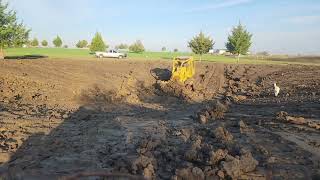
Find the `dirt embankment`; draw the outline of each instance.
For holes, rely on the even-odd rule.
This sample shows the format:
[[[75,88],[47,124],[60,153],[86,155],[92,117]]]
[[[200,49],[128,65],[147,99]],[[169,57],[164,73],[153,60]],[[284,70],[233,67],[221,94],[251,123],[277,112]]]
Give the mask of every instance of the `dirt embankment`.
[[[0,175],[7,178],[36,179],[67,177],[81,172],[120,175],[130,175],[152,179],[266,179],[270,178],[287,179],[310,179],[319,175],[320,145],[320,133],[317,127],[320,117],[320,71],[319,67],[301,66],[241,65],[228,65],[208,63],[197,63],[195,77],[184,84],[160,80],[168,80],[170,76],[170,62],[156,61],[105,61],[69,60],[52,59],[28,61],[4,61],[0,63]],[[279,97],[273,97],[273,82],[277,82],[281,89]],[[294,123],[298,117],[302,123]]]

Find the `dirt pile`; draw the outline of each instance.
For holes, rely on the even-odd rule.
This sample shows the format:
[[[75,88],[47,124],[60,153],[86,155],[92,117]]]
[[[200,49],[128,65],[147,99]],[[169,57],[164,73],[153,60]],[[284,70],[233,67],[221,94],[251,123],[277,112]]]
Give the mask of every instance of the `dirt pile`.
[[[222,162],[222,165],[224,173],[221,173],[220,176],[221,178],[230,177],[233,179],[237,179],[242,176],[241,175],[255,170],[257,165],[258,165],[258,161],[253,158],[250,152],[243,150],[241,150],[240,156],[232,157],[234,156],[227,155],[225,159],[226,160]]]
[[[116,91],[117,96],[121,99],[124,99],[126,102],[134,104],[141,102],[140,98],[141,99],[147,99],[149,95],[150,96],[154,95],[153,92],[153,87],[146,87],[146,85],[142,82],[138,80],[130,74],[128,76],[124,77],[124,78],[120,86]]]
[[[247,98],[259,95],[261,90],[261,84],[259,84],[257,80],[259,77],[255,74],[256,68],[251,66],[245,65],[239,66],[230,66],[226,67],[225,73],[226,79],[226,90],[225,94],[226,98],[236,103],[247,99]]]
[[[220,64],[216,64],[213,66],[206,66],[203,68],[199,68],[199,71],[197,71],[195,77],[192,78],[183,83],[174,80],[164,81],[158,80],[155,85],[157,89],[167,95],[177,97],[184,100],[192,102],[201,102],[206,100],[210,100],[223,91],[224,81],[225,81],[224,72],[224,66]]]
[[[207,131],[200,127],[196,128],[190,129],[181,129],[181,133],[175,134],[169,127],[165,137],[159,137],[152,135],[148,135],[135,145],[134,146],[135,151],[128,151],[125,153],[119,152],[111,155],[110,157],[106,159],[106,165],[111,167],[110,172],[128,173],[134,175],[141,175],[148,179],[188,179],[192,178],[202,180],[206,179],[225,178],[238,178],[250,172],[254,171],[259,163],[252,156],[250,151],[242,149],[238,150],[235,150],[228,138],[228,142],[218,140],[214,133],[219,131],[222,128],[217,128],[213,131]],[[224,130],[224,134],[232,135],[225,128]],[[112,149],[116,149],[116,146],[110,147]],[[113,150],[109,151],[110,154]]]
[[[116,88],[111,90],[107,89],[103,86],[95,84],[93,87],[82,91],[78,99],[81,104],[89,105],[97,109],[104,107],[110,107],[113,105],[122,105],[118,103],[129,104],[135,104],[137,105],[143,103],[142,99],[144,100],[154,96],[154,87],[145,87],[145,84],[143,82],[139,81],[131,75],[126,75],[123,79],[121,83]]]
[[[218,127],[218,128],[214,130],[214,134],[215,138],[216,138],[221,141],[224,142],[229,142],[233,140],[233,135],[230,133],[229,132],[226,128],[222,127]]]
[[[212,103],[209,104],[207,108],[203,109],[196,113],[194,119],[202,124],[205,124],[211,121],[218,120],[220,120],[224,118],[224,116],[228,109],[228,105],[227,104],[223,104],[219,101],[217,100]]]
[[[126,159],[125,162],[119,161],[115,162],[114,170],[120,170],[120,172],[128,172],[137,175],[142,175],[148,179],[188,179],[192,178],[197,179],[228,178],[236,179],[249,172],[255,171],[258,164],[258,162],[252,155],[250,151],[243,149],[236,151],[234,150],[233,146],[229,146],[232,140],[232,135],[225,128],[219,127],[212,132],[203,130],[205,129],[181,129],[181,134],[171,134],[171,130],[167,129],[169,134],[163,139],[160,139],[154,136],[148,136],[136,145],[136,151],[121,158],[122,159]],[[217,148],[210,143],[217,140],[216,146],[224,147],[227,146],[227,148]]]

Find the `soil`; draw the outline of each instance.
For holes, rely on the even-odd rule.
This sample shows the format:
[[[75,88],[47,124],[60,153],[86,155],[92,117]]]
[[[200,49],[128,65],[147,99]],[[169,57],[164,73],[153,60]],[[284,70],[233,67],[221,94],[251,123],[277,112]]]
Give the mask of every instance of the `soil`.
[[[317,179],[320,175],[320,66],[284,65],[234,65],[196,62],[196,76],[183,84],[170,80],[171,61],[93,60],[38,59],[36,60],[12,60],[0,61],[0,179],[75,179],[81,177],[98,179],[102,177],[120,177],[124,179],[291,179]],[[279,96],[274,98],[273,87],[274,81],[281,88]]]

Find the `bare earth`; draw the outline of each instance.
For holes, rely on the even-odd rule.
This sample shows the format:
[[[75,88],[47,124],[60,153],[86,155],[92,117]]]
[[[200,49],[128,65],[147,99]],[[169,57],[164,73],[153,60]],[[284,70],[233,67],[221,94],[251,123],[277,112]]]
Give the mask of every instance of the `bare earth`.
[[[40,59],[42,60],[16,60],[0,61],[0,178],[9,179],[55,179],[72,176],[81,173],[118,173],[151,179],[314,179],[319,178],[320,171],[320,66],[280,65],[229,65],[200,62],[196,63],[196,76],[185,85],[161,81],[170,78],[171,63],[167,61],[89,60]],[[282,88],[279,97],[273,96],[273,85],[274,81]]]

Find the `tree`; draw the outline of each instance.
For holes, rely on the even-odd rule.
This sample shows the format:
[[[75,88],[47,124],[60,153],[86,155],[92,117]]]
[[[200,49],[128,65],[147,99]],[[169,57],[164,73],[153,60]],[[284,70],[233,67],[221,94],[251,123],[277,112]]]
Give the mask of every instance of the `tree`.
[[[166,51],[166,47],[162,47],[162,51]]]
[[[82,48],[82,45],[80,40],[79,40],[76,45],[77,48]]]
[[[136,41],[136,42],[132,44],[129,48],[130,51],[137,53],[141,53],[145,51],[145,49],[141,41],[139,40]]]
[[[178,52],[178,49],[176,48],[175,47],[174,52]]]
[[[48,46],[48,42],[45,40],[44,39],[41,43],[43,47],[44,45],[44,47]]]
[[[240,22],[239,25],[234,27],[233,28],[230,35],[228,37],[228,42],[226,43],[226,47],[228,50],[230,52],[236,55],[237,55],[237,61],[239,62],[240,55],[247,54],[248,51],[252,43],[251,41],[252,35],[246,30],[244,26],[240,25],[242,24]]]
[[[57,47],[61,47],[62,45],[62,40],[58,35],[53,41],[54,46]]]
[[[16,15],[16,12],[12,10],[8,10],[8,3],[4,3],[0,0],[0,59],[4,59],[4,48],[13,47],[20,47],[24,44],[28,42],[28,38],[29,36],[30,30],[26,28],[23,24],[18,22]]]
[[[82,40],[82,48],[84,48],[88,46],[88,42],[86,40]]]
[[[190,47],[193,53],[201,55],[200,56],[200,62],[202,59],[202,55],[208,53],[211,48],[212,50],[214,43],[214,42],[208,35],[207,37],[203,34],[205,33],[200,32],[199,35],[195,36],[192,40],[188,42],[188,47]]]
[[[90,51],[92,52],[101,51],[105,51],[108,47],[103,40],[102,35],[98,32],[97,31],[93,39],[92,40],[90,47]]]
[[[78,43],[76,45],[77,48],[83,48],[87,47],[88,43],[86,40],[82,40],[78,41]]]
[[[64,45],[63,48],[68,48],[68,45]]]
[[[126,44],[122,44],[122,43],[118,45],[114,48],[119,49],[128,49],[128,45]]]
[[[34,38],[31,42],[31,46],[35,47],[39,46],[39,40],[38,42],[37,38]]]

